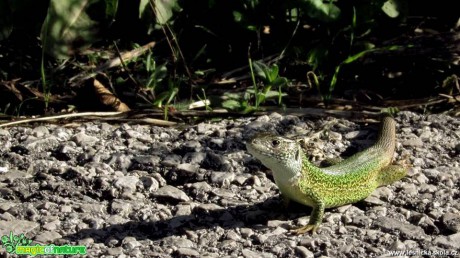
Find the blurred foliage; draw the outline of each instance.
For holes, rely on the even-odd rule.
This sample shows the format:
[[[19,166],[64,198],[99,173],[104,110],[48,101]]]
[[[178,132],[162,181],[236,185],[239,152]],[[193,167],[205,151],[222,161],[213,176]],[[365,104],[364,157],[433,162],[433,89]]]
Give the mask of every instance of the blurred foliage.
[[[125,50],[131,50],[133,45],[154,41],[159,42],[152,51],[110,76],[116,86],[131,83],[147,102],[158,106],[171,105],[177,97],[184,99],[196,96],[195,89],[202,90],[210,85],[196,86],[201,83],[210,84],[212,78],[225,71],[247,65],[249,57],[252,71],[246,70],[253,78],[252,83],[246,83],[245,95],[234,98],[228,98],[226,103],[238,108],[257,107],[269,97],[278,97],[278,105],[291,80],[305,81],[307,72],[314,75],[318,83],[318,92],[327,100],[336,89],[342,77],[350,72],[343,67],[359,61],[371,53],[398,50],[408,45],[404,42],[386,42],[407,33],[411,33],[421,24],[427,25],[435,21],[437,29],[447,31],[455,27],[459,16],[450,3],[432,5],[413,0],[287,0],[283,1],[259,0],[218,1],[213,0],[65,0],[0,0],[0,50],[19,50],[13,54],[3,56],[7,62],[0,64],[0,78],[7,81],[18,77],[34,80],[41,63],[43,90],[49,76],[56,79],[55,72],[90,69],[92,64],[104,61],[87,50],[96,49],[117,52],[113,47],[113,41]],[[60,69],[66,62],[79,63],[68,69]],[[257,60],[269,60],[268,62],[250,61]],[[37,54],[43,51],[47,56]]]

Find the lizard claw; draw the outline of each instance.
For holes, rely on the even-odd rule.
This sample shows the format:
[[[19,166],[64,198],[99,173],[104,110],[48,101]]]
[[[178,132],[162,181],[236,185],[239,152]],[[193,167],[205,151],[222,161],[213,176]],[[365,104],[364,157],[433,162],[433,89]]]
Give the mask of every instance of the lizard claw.
[[[310,224],[306,224],[308,225],[299,228],[290,230],[290,232],[295,234],[300,235],[305,233],[310,232],[313,234],[315,234],[317,229],[319,228],[319,225]]]

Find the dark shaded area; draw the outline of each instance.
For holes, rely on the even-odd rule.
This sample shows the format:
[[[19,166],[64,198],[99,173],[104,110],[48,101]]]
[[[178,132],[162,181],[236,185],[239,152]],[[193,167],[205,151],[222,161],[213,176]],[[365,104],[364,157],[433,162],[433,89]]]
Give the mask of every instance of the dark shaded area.
[[[10,114],[34,114],[59,112],[71,105],[81,111],[94,110],[108,110],[100,102],[88,82],[69,82],[70,78],[93,69],[108,60],[100,57],[107,53],[110,58],[116,58],[118,51],[131,51],[134,44],[142,45],[153,41],[157,42],[151,54],[157,65],[165,64],[167,75],[153,88],[147,87],[152,71],[146,71],[146,56],[103,72],[104,84],[129,106],[135,108],[151,107],[153,102],[166,94],[173,94],[171,88],[177,87],[176,103],[204,96],[201,89],[210,94],[222,95],[227,92],[240,93],[252,85],[247,66],[250,56],[253,60],[262,59],[270,62],[282,56],[278,63],[281,75],[292,81],[291,86],[306,84],[306,73],[313,70],[321,80],[320,90],[313,88],[300,94],[286,87],[281,90],[290,94],[284,101],[289,106],[311,106],[311,102],[303,100],[312,96],[322,96],[332,93],[334,98],[352,101],[362,105],[385,105],[387,100],[419,99],[453,93],[447,89],[442,89],[443,82],[448,76],[459,75],[460,32],[457,25],[459,17],[456,5],[451,1],[441,1],[435,5],[413,0],[404,2],[398,17],[390,18],[381,11],[381,6],[385,1],[354,0],[335,3],[341,12],[339,18],[333,21],[324,21],[309,15],[310,9],[296,1],[179,1],[180,10],[174,10],[175,16],[162,30],[155,22],[155,16],[148,6],[144,17],[139,17],[139,1],[119,0],[115,17],[106,17],[103,2],[90,5],[87,13],[97,24],[94,33],[98,39],[89,49],[80,50],[87,42],[75,40],[70,50],[76,53],[64,64],[50,56],[45,56],[46,79],[52,98],[48,100],[44,98],[40,71],[42,44],[38,38],[50,1],[20,0],[9,6],[13,29],[8,38],[0,42],[0,112]],[[342,66],[334,89],[329,85],[333,75],[339,65],[350,56],[366,50],[372,45],[375,50],[348,64]],[[229,85],[215,85],[224,77],[237,78],[236,83]],[[398,50],[383,50],[396,45]],[[237,68],[243,68],[238,71],[228,72]]]
[[[95,242],[105,242],[109,237],[114,237],[120,240],[127,236],[132,236],[139,240],[147,239],[154,240],[158,240],[167,236],[184,234],[186,230],[195,230],[218,226],[226,228],[242,227],[242,223],[245,227],[265,227],[267,221],[275,219],[293,219],[309,213],[310,208],[295,204],[288,209],[282,209],[282,201],[277,197],[273,197],[255,205],[243,205],[215,210],[205,210],[199,206],[194,209],[190,215],[182,216],[175,216],[171,219],[156,221],[133,221],[123,224],[118,224],[109,226],[102,229],[83,229],[75,234],[63,237],[70,241],[77,241],[89,237],[94,238]],[[230,214],[233,219],[219,219],[226,213]]]

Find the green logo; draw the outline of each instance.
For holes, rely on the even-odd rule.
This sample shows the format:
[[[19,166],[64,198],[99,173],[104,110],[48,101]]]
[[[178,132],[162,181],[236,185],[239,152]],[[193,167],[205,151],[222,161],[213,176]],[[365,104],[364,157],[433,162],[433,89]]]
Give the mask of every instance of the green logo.
[[[9,236],[7,235],[2,236],[1,239],[2,245],[7,249],[5,250],[9,253],[14,253],[16,249],[17,246],[23,246],[28,245],[33,241],[28,239],[22,234],[18,236],[17,235],[13,235],[13,232],[11,231]]]
[[[86,254],[86,246],[73,246],[69,245],[57,246],[52,244],[50,245],[42,245],[38,244],[34,245],[31,245],[32,240],[27,239],[23,234],[18,236],[13,234],[13,232],[10,232],[9,236],[7,235],[2,236],[1,239],[2,245],[7,249],[5,250],[9,253],[21,255],[33,255],[31,256],[40,255],[74,255],[79,254],[83,255]]]

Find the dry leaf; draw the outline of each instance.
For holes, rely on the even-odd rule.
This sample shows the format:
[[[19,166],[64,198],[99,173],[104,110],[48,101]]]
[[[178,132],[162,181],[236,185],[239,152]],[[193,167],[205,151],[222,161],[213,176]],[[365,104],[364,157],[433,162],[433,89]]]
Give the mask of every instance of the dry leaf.
[[[112,108],[113,110],[121,112],[125,112],[130,111],[130,108],[109,91],[103,84],[96,79],[94,79],[93,84],[95,91],[99,98],[102,104],[103,104]]]

